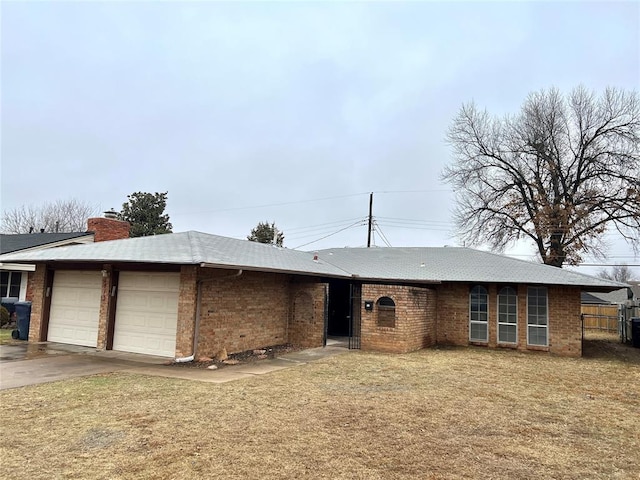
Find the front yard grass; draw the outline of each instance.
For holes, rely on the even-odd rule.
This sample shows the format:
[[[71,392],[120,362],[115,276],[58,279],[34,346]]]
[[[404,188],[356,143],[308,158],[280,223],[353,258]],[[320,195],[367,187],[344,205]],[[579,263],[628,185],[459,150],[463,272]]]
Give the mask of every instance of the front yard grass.
[[[101,375],[0,392],[5,418],[1,425],[0,459],[4,477],[20,479],[84,478],[91,479],[298,478],[355,479],[467,479],[486,478],[525,479],[639,479],[640,472],[640,356],[633,352],[620,361],[604,350],[580,359],[476,348],[444,348],[396,356],[353,352],[270,374],[224,384],[212,384],[126,374]]]
[[[0,328],[0,344],[6,344],[15,342],[16,341],[12,339],[11,334],[11,333],[13,329]]]

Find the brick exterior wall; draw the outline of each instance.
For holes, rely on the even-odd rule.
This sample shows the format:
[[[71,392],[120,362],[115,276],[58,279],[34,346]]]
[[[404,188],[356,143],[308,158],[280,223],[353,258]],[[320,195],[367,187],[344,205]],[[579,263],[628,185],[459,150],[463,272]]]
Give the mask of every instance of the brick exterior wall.
[[[87,220],[87,230],[94,233],[94,242],[98,242],[128,238],[129,238],[129,233],[130,225],[128,222],[115,219],[101,217],[91,218]]]
[[[292,283],[290,289],[290,296],[291,312],[289,317],[288,336],[288,341],[293,344],[305,347],[318,347],[323,345],[324,327],[325,295],[325,290],[329,285],[312,280],[305,281],[296,279]]]
[[[361,349],[368,350],[401,353],[412,351],[434,345],[436,340],[436,295],[433,289],[404,286],[376,285],[366,284],[362,286],[361,327]],[[381,310],[377,303],[378,299],[384,296],[391,298],[395,304],[395,327],[380,326],[379,318]],[[364,300],[375,302],[373,310],[369,311],[364,309]],[[389,311],[382,313],[388,315]]]
[[[45,298],[45,287],[46,265],[37,263],[35,272],[29,272],[29,287],[32,297],[28,300],[32,302],[31,311],[29,333],[29,342],[39,342],[43,334],[42,330],[43,310]]]
[[[547,286],[548,310],[548,346],[527,345],[527,285],[516,285],[518,300],[518,339],[517,344],[497,343],[497,294],[502,285],[488,284],[482,285],[488,290],[489,334],[488,343],[469,342],[469,294],[472,284],[452,283],[437,286],[438,303],[437,320],[437,343],[443,345],[486,345],[490,347],[511,348],[521,350],[537,350],[546,351],[565,356],[581,356],[582,336],[580,312],[580,288]]]
[[[468,345],[469,301],[469,285],[463,284],[450,283],[437,286],[437,338],[436,343],[442,345]]]
[[[549,317],[549,349],[552,353],[565,356],[582,356],[582,335],[581,302],[580,288],[570,287],[551,287],[548,289]]]
[[[234,270],[200,268],[198,277],[201,282],[200,325],[198,339],[198,355],[215,355],[224,348],[228,354],[285,343],[293,343],[307,347],[322,346],[324,327],[324,285],[316,280],[282,274],[244,271],[239,277]]]
[[[228,270],[183,266],[181,270],[176,339],[176,357],[192,355],[197,303],[197,285],[201,281],[201,301],[198,355],[214,355],[224,348],[228,354],[288,342],[307,347],[321,346],[324,332],[325,284],[316,278],[272,273],[244,272],[238,277],[235,270]],[[402,353],[434,345],[469,345],[469,293],[472,283],[448,283],[431,287],[420,287],[389,285],[362,285],[361,344],[363,349]],[[497,294],[502,285],[488,284],[489,340],[475,345],[524,350],[541,350],[564,356],[580,356],[582,343],[580,308],[580,288],[547,286],[549,320],[548,346],[527,346],[527,285],[514,285],[518,296],[518,341],[514,344],[497,343]],[[30,297],[32,308],[29,339],[33,343],[46,339],[43,324],[45,297],[46,265],[38,264],[35,271],[29,273]],[[376,301],[385,295],[395,302],[395,327],[379,326],[379,308],[375,304],[372,312],[364,309],[364,300]],[[99,322],[98,348],[106,348],[110,273],[103,280]]]
[[[180,290],[178,302],[178,311],[176,341],[176,358],[186,357],[193,354],[193,341],[195,325],[197,292],[198,266],[181,266],[180,279]]]

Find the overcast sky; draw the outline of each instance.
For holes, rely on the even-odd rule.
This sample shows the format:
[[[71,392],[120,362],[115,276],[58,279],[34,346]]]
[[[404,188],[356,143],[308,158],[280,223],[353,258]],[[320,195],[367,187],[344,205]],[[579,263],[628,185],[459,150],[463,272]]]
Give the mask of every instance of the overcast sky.
[[[259,221],[274,221],[285,234],[285,247],[296,248],[365,219],[368,208],[368,192],[374,192],[374,214],[388,243],[394,246],[426,246],[457,245],[451,224],[452,192],[438,178],[451,156],[443,135],[462,103],[472,101],[496,114],[516,112],[529,92],[554,86],[566,92],[578,84],[600,91],[607,86],[635,89],[640,85],[640,2],[375,2],[246,2],[1,2],[2,210],[69,197],[93,203],[102,210],[120,207],[133,191],[168,191],[168,211],[175,231],[196,230],[243,239]],[[354,226],[301,249],[366,245],[366,226]],[[630,247],[611,236],[610,262],[639,263]],[[534,253],[521,246],[510,253]],[[374,243],[386,245],[379,232]]]

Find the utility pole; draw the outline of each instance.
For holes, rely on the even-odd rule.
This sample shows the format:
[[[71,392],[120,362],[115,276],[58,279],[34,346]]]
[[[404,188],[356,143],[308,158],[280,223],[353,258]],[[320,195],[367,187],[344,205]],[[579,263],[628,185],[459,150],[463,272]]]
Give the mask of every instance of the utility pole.
[[[370,248],[371,243],[372,227],[373,218],[372,216],[373,194],[373,192],[370,193],[369,201],[369,205],[368,226],[368,231],[367,248]]]

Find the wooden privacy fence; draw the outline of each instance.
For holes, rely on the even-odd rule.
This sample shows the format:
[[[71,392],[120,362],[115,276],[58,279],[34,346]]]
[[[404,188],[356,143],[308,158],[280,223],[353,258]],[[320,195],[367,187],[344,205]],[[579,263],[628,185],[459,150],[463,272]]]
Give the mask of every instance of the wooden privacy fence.
[[[618,305],[581,305],[581,311],[585,329],[618,332],[619,316]]]

